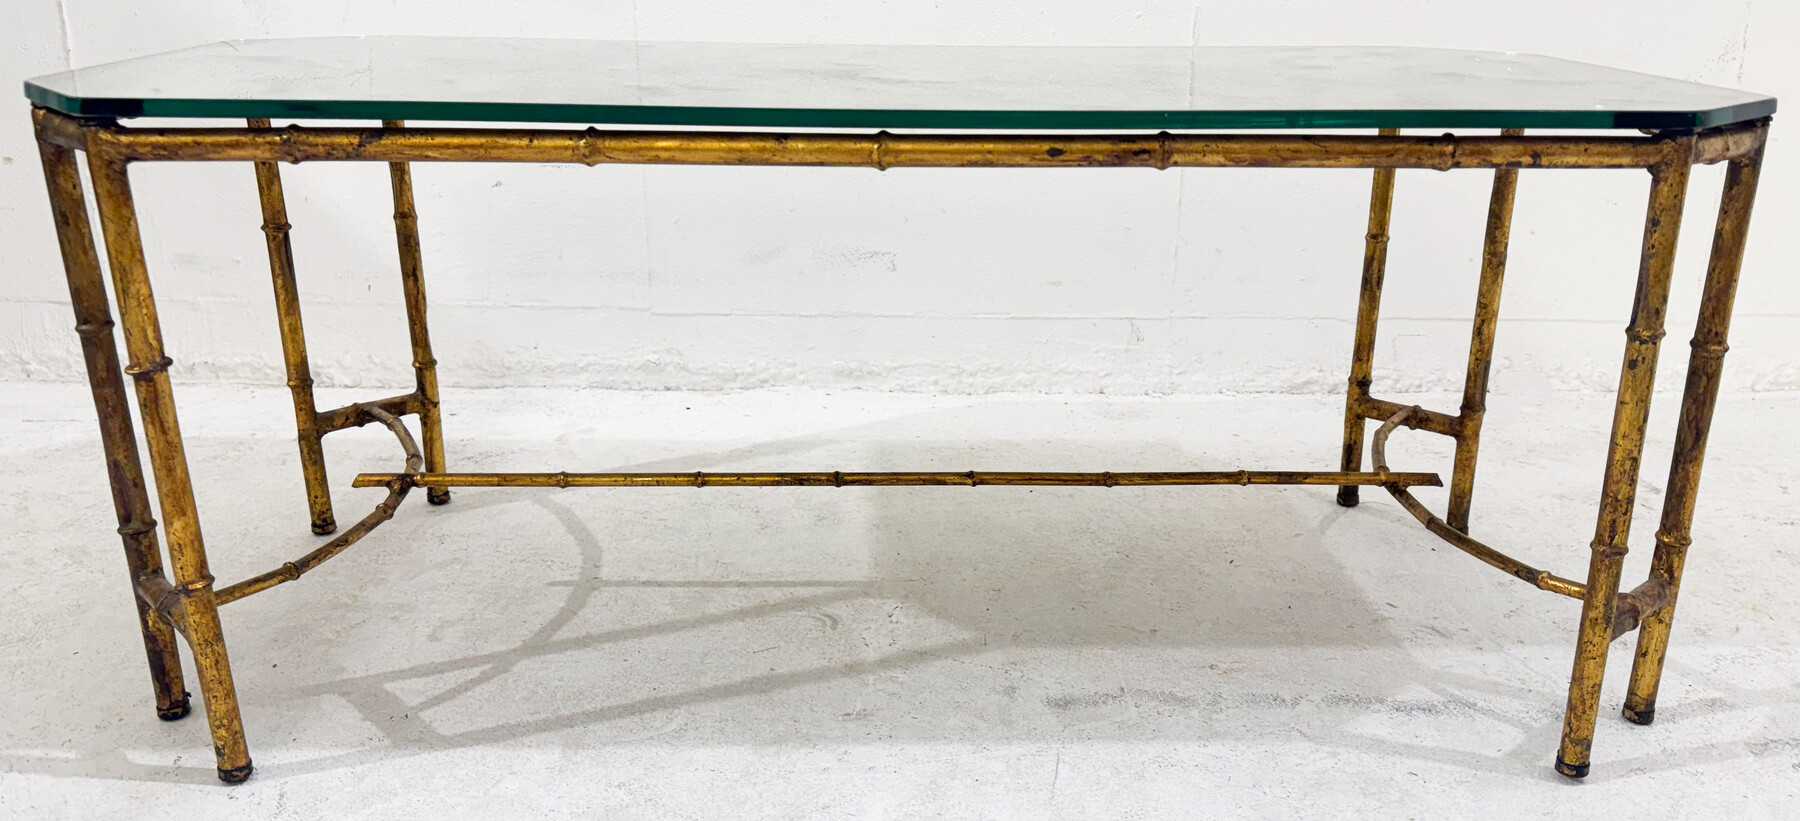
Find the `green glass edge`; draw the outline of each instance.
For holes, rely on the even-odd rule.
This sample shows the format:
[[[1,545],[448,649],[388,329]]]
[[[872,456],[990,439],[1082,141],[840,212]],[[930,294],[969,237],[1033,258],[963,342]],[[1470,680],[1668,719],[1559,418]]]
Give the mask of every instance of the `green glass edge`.
[[[1245,112],[896,110],[638,106],[587,104],[396,101],[169,99],[131,100],[71,97],[26,81],[25,96],[38,105],[79,117],[268,118],[594,123],[644,125],[800,128],[830,128],[1118,130],[1313,128],[1694,129],[1716,127],[1772,116],[1777,100],[1767,98],[1740,105],[1700,111],[1643,112],[1496,110],[1318,110]]]

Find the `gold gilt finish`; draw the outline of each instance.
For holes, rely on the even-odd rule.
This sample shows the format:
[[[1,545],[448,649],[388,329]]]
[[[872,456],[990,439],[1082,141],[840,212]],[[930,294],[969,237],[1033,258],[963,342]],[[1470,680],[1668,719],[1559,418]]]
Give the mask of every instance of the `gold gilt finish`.
[[[334,557],[372,531],[375,527],[391,518],[414,484],[402,477],[385,483],[389,494],[372,512],[347,531],[297,560],[285,563],[279,568],[221,589],[216,594],[217,602],[222,605],[279,584],[292,581],[327,560]],[[357,425],[377,422],[387,427],[396,437],[405,455],[404,476],[409,476],[420,469],[424,458],[410,433],[398,417],[372,404],[353,406],[358,418]]]
[[[352,487],[384,487],[397,482],[431,486],[494,487],[752,487],[798,486],[813,487],[891,486],[1050,486],[1295,485],[1324,485],[1441,486],[1441,479],[1433,473],[1242,471],[1207,472],[1003,472],[981,471],[947,472],[804,472],[756,473],[703,472],[677,473],[472,473],[366,474],[355,477]]]
[[[1429,530],[1454,546],[1490,565],[1541,589],[1580,599],[1585,597],[1586,586],[1535,568],[1485,545],[1433,514],[1400,483],[1389,483],[1384,486],[1403,507]],[[1416,405],[1398,412],[1377,429],[1371,445],[1371,461],[1378,474],[1388,474],[1385,448],[1390,435],[1397,427],[1411,423],[1421,411]]]
[[[73,151],[65,147],[39,142],[72,303],[98,417],[117,520],[134,588],[145,579],[165,579],[162,558],[126,397],[113,332],[113,322],[83,194],[79,168]],[[137,609],[148,659],[156,712],[167,721],[187,716],[190,706],[172,625],[156,617],[146,601],[138,600]]]
[[[1502,283],[1504,276],[1518,176],[1518,169],[1502,168],[1495,171],[1484,240],[1484,246],[1460,418],[1446,523],[1461,533],[1468,533],[1477,454],[1495,342]],[[1520,136],[1519,130],[1506,130],[1503,135]]]
[[[422,435],[425,441],[424,466],[427,471],[442,472],[445,464],[435,360],[430,343],[421,251],[410,166],[407,162],[390,162],[389,167],[402,283],[415,377],[415,394]],[[447,504],[451,496],[445,487],[429,487],[427,493],[428,502],[438,505]],[[384,129],[402,129],[405,123],[398,121],[383,121]]]
[[[1719,388],[1731,316],[1762,159],[1763,147],[1759,141],[1748,154],[1735,158],[1728,165],[1712,251],[1691,348],[1689,367],[1659,530],[1656,537],[1650,580],[1664,585],[1668,595],[1663,605],[1644,614],[1623,715],[1635,723],[1648,724],[1653,720],[1658,689],[1686,553],[1692,541],[1691,528],[1705,448]]]
[[[1625,555],[1658,356],[1684,202],[1692,165],[1686,158],[1654,167],[1636,292],[1626,342],[1587,579],[1563,733],[1556,768],[1566,776],[1581,777],[1587,773],[1607,654],[1613,635],[1616,599]]]
[[[1346,417],[1342,461],[1342,471],[1357,471],[1361,469],[1363,443],[1365,439],[1364,404],[1368,401],[1372,378],[1372,361],[1379,315],[1381,291],[1384,283],[1391,214],[1396,174],[1394,168],[1377,168],[1374,172],[1368,228],[1366,235],[1348,390],[1346,396]],[[1359,486],[1345,485],[1338,490],[1338,504],[1353,508],[1359,501]],[[1385,137],[1398,136],[1398,129],[1384,129],[1379,134]]]
[[[1642,724],[1652,717],[1692,522],[1704,449],[1718,389],[1729,321],[1767,132],[1766,121],[1696,132],[1622,136],[1542,137],[1507,131],[1491,136],[1173,134],[1117,135],[802,134],[413,128],[388,120],[379,128],[277,128],[255,119],[244,128],[135,129],[33,109],[42,158],[148,657],[157,714],[173,720],[189,711],[175,636],[184,638],[192,652],[222,780],[242,781],[251,768],[218,612],[220,606],[297,579],[342,552],[391,517],[414,486],[441,504],[452,487],[694,487],[1302,485],[1337,486],[1339,503],[1354,506],[1360,486],[1380,485],[1431,534],[1528,584],[1582,601],[1558,771],[1579,778],[1588,768],[1607,650],[1616,637],[1640,631],[1624,714]],[[446,473],[435,358],[432,354],[410,163],[475,161],[896,167],[1265,167],[1375,168],[1338,471],[1088,472],[940,472]],[[378,422],[393,432],[406,458],[400,472],[356,476],[353,487],[384,487],[387,497],[354,526],[291,562],[215,591],[203,546],[158,321],[126,171],[132,161],[248,161],[255,171],[313,530],[329,534],[335,527],[320,439],[331,432]],[[1648,169],[1652,182],[1643,246],[1587,578],[1578,582],[1532,566],[1469,536],[1469,517],[1519,169]],[[314,400],[279,162],[356,161],[387,163],[415,379],[412,392],[320,411]],[[1372,396],[1373,362],[1397,169],[1494,169],[1462,404],[1454,415]],[[1620,583],[1681,214],[1692,165],[1729,162],[1691,358],[1651,577],[1626,593]],[[1410,489],[1443,484],[1437,474],[1394,472],[1387,466],[1386,441],[1402,425],[1456,440],[1447,514],[1439,518]],[[128,357],[123,366],[112,343],[112,321],[76,162],[75,151],[87,152]],[[166,575],[121,374],[134,378],[172,578]],[[1371,470],[1362,470],[1366,419],[1382,422],[1369,443]],[[422,446],[402,422],[407,414],[419,417]]]
[[[288,219],[278,164],[270,159],[254,163],[263,219],[262,229],[266,240],[287,380],[297,421],[299,454],[314,534],[331,534],[336,527],[327,480],[317,413],[302,321],[295,267],[290,240],[291,226]],[[270,121],[253,119],[248,121],[250,129],[267,130]]]
[[[394,129],[306,128],[290,126],[268,134],[232,129],[90,129],[88,135],[95,146],[131,161],[448,161],[799,166],[906,167],[1277,167],[1346,168],[1647,168],[1664,160],[1674,146],[1668,138],[1457,136],[1223,135],[1163,134],[1140,136],[1075,135],[1055,137],[997,135],[771,134],[736,132],[639,132],[426,128]]]
[[[251,765],[202,538],[168,372],[172,362],[165,354],[145,261],[125,162],[102,153],[89,151],[89,165],[129,360],[122,370],[135,380],[144,434],[159,498],[176,595],[181,598],[182,630],[189,643],[200,684],[221,780],[232,783],[249,777]]]

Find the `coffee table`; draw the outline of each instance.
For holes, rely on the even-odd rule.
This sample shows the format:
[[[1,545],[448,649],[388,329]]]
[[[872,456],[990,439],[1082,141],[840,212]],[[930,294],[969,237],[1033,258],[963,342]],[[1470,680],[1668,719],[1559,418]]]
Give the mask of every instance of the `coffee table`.
[[[1116,48],[797,45],[372,37],[224,42],[40,77],[26,83],[147,653],[157,715],[172,721],[190,712],[176,636],[191,648],[222,781],[242,782],[252,771],[219,608],[303,576],[383,524],[416,487],[441,506],[455,487],[1099,486],[1302,484],[1336,486],[1339,505],[1356,506],[1360,487],[1378,485],[1441,540],[1539,589],[1582,600],[1557,771],[1576,779],[1587,774],[1606,658],[1614,639],[1639,632],[1624,717],[1644,725],[1653,719],[1762,157],[1775,100],[1766,96],[1531,55],[1406,48]],[[446,464],[410,167],[415,162],[623,163],[781,166],[1095,168],[1100,167],[1374,168],[1339,470],[1043,472],[455,473]],[[358,475],[351,485],[387,489],[374,511],[315,549],[261,575],[216,587],[208,565],[127,169],[133,162],[248,161],[255,169],[312,530],[324,536],[337,531],[321,441],[327,433],[377,422],[392,431],[405,457],[399,472]],[[1611,169],[1649,171],[1649,206],[1585,582],[1532,567],[1470,536],[1470,511],[1516,187],[1521,169]],[[321,161],[387,163],[416,382],[412,392],[321,411],[314,401],[279,164]],[[1493,181],[1462,401],[1454,413],[1377,398],[1370,383],[1397,169],[1491,169]],[[1626,592],[1620,583],[1686,191],[1695,164],[1728,163],[1649,578]],[[1435,515],[1409,489],[1443,484],[1439,474],[1390,470],[1384,445],[1401,426],[1454,439],[1448,510]],[[127,354],[122,364],[76,153],[85,151]],[[162,525],[154,519],[122,375],[132,377]],[[244,127],[125,127],[135,117],[245,119]],[[294,119],[379,121],[379,127],[275,126]],[[413,127],[405,121],[484,123],[479,127]],[[417,439],[402,419],[418,417]]]

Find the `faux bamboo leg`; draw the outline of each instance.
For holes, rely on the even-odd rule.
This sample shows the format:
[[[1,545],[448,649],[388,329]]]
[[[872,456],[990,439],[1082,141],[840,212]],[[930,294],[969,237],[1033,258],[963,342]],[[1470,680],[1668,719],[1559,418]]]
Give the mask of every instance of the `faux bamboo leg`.
[[[273,161],[254,162],[271,273],[287,379],[296,416],[298,446],[313,532],[322,535],[334,532],[336,527],[330,495],[305,340],[290,238],[290,229],[278,164]],[[268,119],[250,119],[247,124],[253,129],[267,129],[271,125]]]
[[[1567,777],[1580,778],[1587,774],[1608,648],[1611,644],[1621,565],[1625,556],[1656,367],[1685,195],[1691,170],[1692,137],[1673,142],[1673,158],[1652,169],[1652,182],[1640,267],[1618,392],[1575,654],[1566,715],[1556,769]]]
[[[1341,470],[1360,471],[1365,434],[1363,403],[1368,397],[1372,374],[1372,362],[1386,262],[1392,201],[1396,171],[1392,168],[1379,168],[1374,170],[1368,229],[1366,236],[1350,377],[1347,393]],[[1359,488],[1355,486],[1340,486],[1337,498],[1339,504],[1349,508],[1359,503]],[[1382,136],[1398,136],[1398,129],[1381,129]]]
[[[420,422],[427,472],[444,472],[445,464],[435,360],[430,343],[417,218],[409,163],[392,161],[389,166],[404,297],[406,305],[417,393],[420,399]],[[426,497],[431,504],[440,505],[450,502],[450,491],[443,487],[429,487]],[[396,129],[405,127],[402,121],[383,121],[384,128]]]
[[[1686,554],[1691,541],[1691,526],[1708,435],[1719,388],[1731,316],[1762,159],[1761,142],[1752,154],[1729,165],[1694,337],[1677,435],[1650,577],[1668,586],[1667,604],[1643,615],[1624,711],[1627,720],[1648,725],[1652,720]]]
[[[1462,403],[1446,522],[1457,531],[1467,533],[1480,434],[1483,421],[1508,249],[1518,175],[1518,169],[1502,168],[1495,171],[1484,240],[1484,250]],[[1502,132],[1504,136],[1521,136],[1523,131],[1510,129]]]
[[[124,370],[134,377],[146,441],[164,520],[176,591],[182,598],[181,607],[209,721],[220,780],[230,783],[242,782],[252,771],[205,552],[168,372],[171,361],[164,355],[158,319],[147,272],[125,162],[89,151],[89,162],[130,363]]]
[[[72,150],[40,141],[40,149],[72,303],[97,414],[118,525],[123,544],[148,661],[157,715],[166,721],[182,718],[190,712],[189,696],[184,687],[179,650],[173,629],[136,593],[139,580],[164,577],[160,551],[121,374],[121,367],[113,338],[113,323],[86,209],[77,161]]]

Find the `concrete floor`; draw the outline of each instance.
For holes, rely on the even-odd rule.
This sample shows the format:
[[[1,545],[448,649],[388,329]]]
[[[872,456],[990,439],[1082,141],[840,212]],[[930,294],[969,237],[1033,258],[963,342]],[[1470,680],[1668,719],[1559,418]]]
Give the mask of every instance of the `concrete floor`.
[[[1740,394],[1723,399],[1657,725],[1637,728],[1618,717],[1630,645],[1615,643],[1590,779],[1574,784],[1552,773],[1578,603],[1532,589],[1436,541],[1377,490],[1355,511],[1334,506],[1329,488],[465,490],[444,510],[410,500],[392,522],[315,574],[226,608],[225,622],[257,775],[239,788],[217,784],[202,718],[164,724],[153,717],[91,411],[79,385],[0,384],[0,572],[7,578],[0,696],[0,811],[15,817],[171,817],[194,810],[251,817],[1259,817],[1791,817],[1800,805],[1800,576],[1796,546],[1800,395]],[[445,397],[454,469],[1196,469],[1333,467],[1340,410],[1334,397],[1130,398],[775,393],[701,394],[458,390]],[[1606,396],[1495,397],[1476,508],[1475,535],[1566,576],[1583,575],[1611,403]],[[215,574],[226,583],[310,550],[285,391],[182,387],[182,414]],[[354,472],[398,467],[391,437],[373,428],[327,439],[341,521],[354,521],[382,494],[347,488]],[[1642,579],[1659,504],[1675,400],[1659,403],[1626,584]],[[1393,445],[1396,469],[1446,470],[1447,442],[1402,432]],[[326,404],[369,397],[328,392]]]

